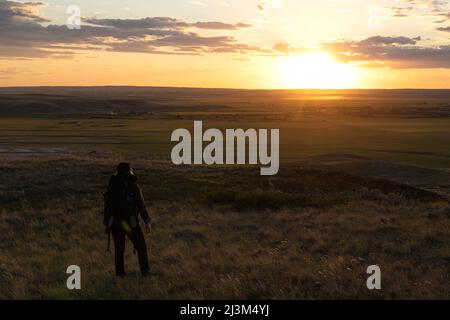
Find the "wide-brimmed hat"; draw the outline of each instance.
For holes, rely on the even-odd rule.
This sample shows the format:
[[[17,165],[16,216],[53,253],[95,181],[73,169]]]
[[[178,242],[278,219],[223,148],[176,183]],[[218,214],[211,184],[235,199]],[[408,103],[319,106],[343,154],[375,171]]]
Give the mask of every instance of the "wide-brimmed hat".
[[[129,163],[123,162],[121,163],[119,163],[116,170],[119,175],[124,175],[133,174],[132,168],[131,167]]]

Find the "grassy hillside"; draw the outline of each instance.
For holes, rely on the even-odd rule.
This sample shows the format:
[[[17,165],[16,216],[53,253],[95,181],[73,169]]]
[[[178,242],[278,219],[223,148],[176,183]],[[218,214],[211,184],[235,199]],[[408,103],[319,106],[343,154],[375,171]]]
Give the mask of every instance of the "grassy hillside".
[[[0,298],[256,298],[449,298],[450,226],[450,205],[437,194],[401,184],[336,172],[308,168],[298,164],[282,165],[279,175],[271,178],[261,177],[257,168],[209,168],[175,167],[164,161],[137,160],[133,163],[155,224],[153,231],[147,238],[150,254],[151,276],[141,280],[131,245],[127,246],[127,279],[115,279],[113,265],[113,254],[106,252],[106,240],[101,223],[102,192],[115,165],[120,159],[93,156],[80,158],[2,159],[0,193],[1,210],[0,221]],[[382,291],[367,291],[365,269],[372,264],[380,264],[382,272]],[[82,270],[82,291],[68,291],[65,286],[67,265],[78,264]]]

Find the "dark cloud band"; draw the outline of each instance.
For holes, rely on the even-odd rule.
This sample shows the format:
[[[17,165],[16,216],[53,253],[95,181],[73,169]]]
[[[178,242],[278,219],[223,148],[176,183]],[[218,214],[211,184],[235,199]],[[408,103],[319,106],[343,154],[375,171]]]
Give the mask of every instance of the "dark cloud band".
[[[151,17],[140,19],[97,19],[93,18],[83,19],[83,24],[80,30],[70,30],[64,25],[47,25],[50,21],[40,15],[39,9],[46,5],[42,3],[23,3],[12,1],[0,0],[0,57],[18,58],[23,57],[31,58],[66,54],[65,50],[104,50],[109,51],[175,54],[201,54],[209,52],[240,53],[260,51],[257,47],[239,43],[235,38],[229,35],[223,36],[202,36],[191,29],[212,30],[235,30],[252,27],[244,23],[231,24],[217,21],[191,23],[177,19],[166,17]],[[57,46],[59,51],[54,51]]]

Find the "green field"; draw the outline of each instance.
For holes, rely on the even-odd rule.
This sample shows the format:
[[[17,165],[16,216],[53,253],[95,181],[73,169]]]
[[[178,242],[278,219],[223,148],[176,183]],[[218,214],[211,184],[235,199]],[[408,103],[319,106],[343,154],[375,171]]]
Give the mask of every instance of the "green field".
[[[232,121],[224,121],[212,119],[204,119],[204,128],[280,128],[280,155],[283,160],[296,160],[311,156],[323,154],[351,154],[433,168],[446,169],[450,168],[450,118],[404,118],[382,117],[371,118],[332,116],[324,117],[313,116],[289,120],[259,120],[257,115],[254,120]],[[105,119],[77,118],[66,120],[59,118],[0,118],[1,135],[0,147],[7,148],[21,147],[44,150],[46,146],[63,147],[70,149],[81,150],[85,152],[106,150],[136,158],[144,155],[168,159],[173,144],[170,140],[171,132],[177,128],[186,128],[193,131],[193,121],[184,119],[167,119],[167,117],[146,116],[138,119]],[[200,120],[205,117],[200,116],[192,118]]]

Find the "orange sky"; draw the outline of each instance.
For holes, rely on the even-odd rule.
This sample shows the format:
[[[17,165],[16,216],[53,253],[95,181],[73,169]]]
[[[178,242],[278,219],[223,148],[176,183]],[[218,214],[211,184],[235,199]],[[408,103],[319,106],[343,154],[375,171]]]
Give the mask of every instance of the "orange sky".
[[[90,1],[78,1],[81,17],[81,29],[69,30],[66,25],[70,16],[66,11],[73,1],[48,1],[44,4],[35,2],[0,0],[0,86],[103,85],[131,85],[252,88],[450,88],[450,9],[448,1],[415,0],[416,6],[411,6],[412,1],[381,0],[363,1],[312,0],[198,1],[105,1],[94,4]]]

